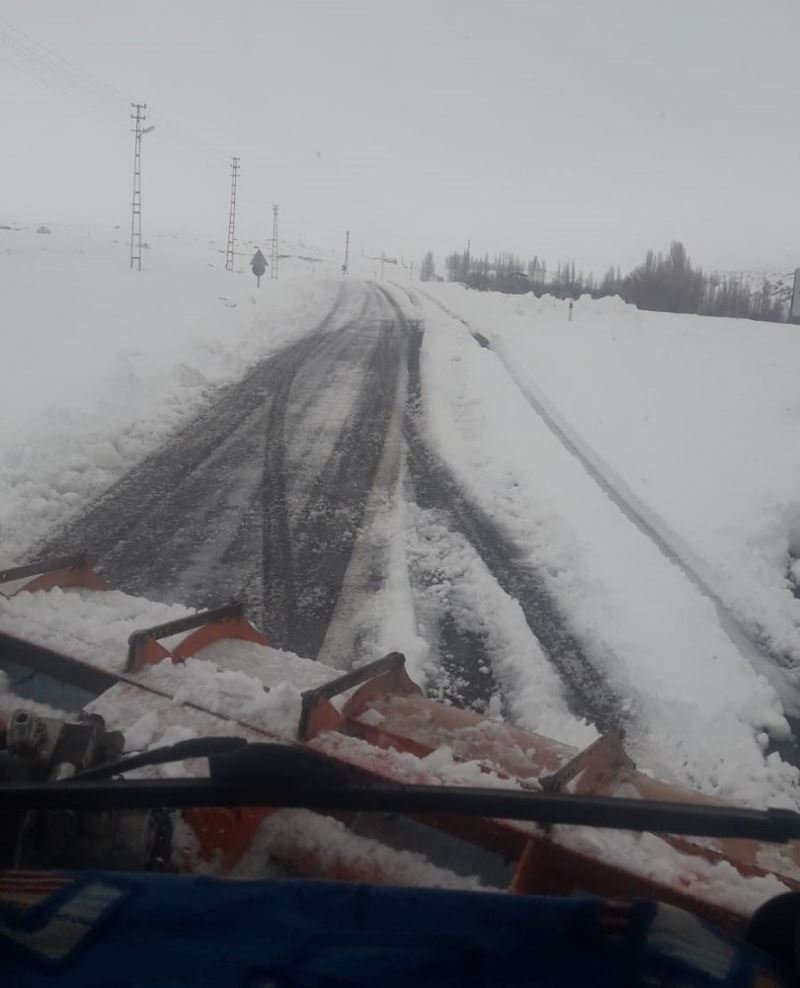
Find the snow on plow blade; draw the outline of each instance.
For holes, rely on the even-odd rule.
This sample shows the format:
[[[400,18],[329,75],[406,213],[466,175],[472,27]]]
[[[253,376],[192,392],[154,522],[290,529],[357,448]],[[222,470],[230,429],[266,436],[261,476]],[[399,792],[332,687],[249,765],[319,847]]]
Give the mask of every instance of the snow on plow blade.
[[[473,786],[579,796],[620,797],[712,807],[724,805],[699,793],[663,783],[637,771],[618,734],[606,734],[582,752],[541,735],[428,699],[407,674],[403,656],[396,652],[342,675],[326,666],[272,649],[237,604],[202,612],[150,602],[111,589],[82,556],[0,571],[0,666],[16,695],[102,715],[110,728],[128,733],[130,747],[145,748],[170,729],[205,738],[235,734],[249,741],[280,741],[314,753],[359,782]],[[342,811],[333,819],[299,811],[243,806],[183,809],[201,858],[232,874],[257,851],[303,874],[394,884],[437,882],[459,862],[485,871],[511,891],[562,894],[578,889],[608,896],[644,895],[697,911],[724,925],[735,925],[772,894],[800,888],[798,844],[782,847],[730,836],[713,840],[556,826],[453,813],[409,813],[364,825],[363,814]],[[413,868],[397,849],[398,843],[426,856],[431,870]],[[4,698],[0,718],[18,701]],[[185,867],[191,870],[198,862],[187,857]]]

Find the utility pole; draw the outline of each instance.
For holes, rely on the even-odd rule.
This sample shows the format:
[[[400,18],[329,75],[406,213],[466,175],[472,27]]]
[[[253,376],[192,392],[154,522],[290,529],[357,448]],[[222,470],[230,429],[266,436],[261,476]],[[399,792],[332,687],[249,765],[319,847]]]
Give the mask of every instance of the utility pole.
[[[415,265],[413,261],[410,263],[409,274],[409,282],[413,282],[414,270]]]
[[[350,232],[348,229],[346,233],[344,262],[342,266],[342,271],[343,275],[347,275],[349,272],[349,260],[350,238]]]
[[[271,251],[270,278],[272,280],[278,278],[278,225],[279,205],[273,204],[273,229]]]
[[[226,250],[226,270],[233,272],[234,268],[235,226],[235,218],[237,187],[240,158],[235,156],[231,158],[231,186],[229,219]]]
[[[132,270],[135,264],[141,272],[142,251],[141,228],[141,142],[143,131],[142,125],[145,119],[144,111],[147,104],[130,103],[136,112],[129,115],[136,122],[133,131],[135,135],[134,169],[133,178],[132,213],[130,248],[130,266]]]
[[[381,255],[380,279],[383,280],[384,276],[384,272],[385,254],[383,251]]]

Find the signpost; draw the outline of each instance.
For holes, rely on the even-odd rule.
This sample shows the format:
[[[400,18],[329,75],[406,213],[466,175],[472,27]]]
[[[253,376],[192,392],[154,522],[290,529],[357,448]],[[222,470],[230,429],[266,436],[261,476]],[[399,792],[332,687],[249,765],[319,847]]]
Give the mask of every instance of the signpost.
[[[253,274],[257,277],[257,287],[260,287],[260,283],[261,277],[266,273],[267,263],[265,257],[259,248],[250,263]]]

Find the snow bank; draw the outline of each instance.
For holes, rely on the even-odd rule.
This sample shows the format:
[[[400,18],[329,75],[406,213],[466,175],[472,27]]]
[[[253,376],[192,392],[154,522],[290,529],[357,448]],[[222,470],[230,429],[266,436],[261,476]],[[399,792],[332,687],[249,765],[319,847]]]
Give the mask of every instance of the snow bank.
[[[777,693],[740,653],[721,626],[714,604],[626,517],[533,410],[495,353],[477,345],[463,324],[423,297],[426,330],[422,350],[426,421],[433,444],[472,497],[512,537],[539,571],[591,658],[627,706],[629,749],[638,762],[658,775],[723,798],[759,805],[765,802],[796,804],[798,773],[775,756],[764,758],[765,732],[786,736],[788,729]],[[503,331],[503,306],[518,306],[534,323],[529,307],[545,318],[548,312],[561,312],[563,330],[568,325],[563,304],[551,299],[495,298],[446,286],[436,289],[491,341]],[[613,299],[601,305],[603,320],[613,318],[635,325],[643,315]],[[592,362],[574,352],[563,356],[563,379],[576,362]],[[533,356],[520,349],[518,362],[530,373],[538,368]],[[553,329],[546,338],[557,351],[559,341]],[[486,309],[497,314],[491,322]]]
[[[57,228],[46,239],[29,230],[0,230],[0,292],[4,343],[0,379],[3,404],[0,419],[0,552],[5,562],[19,561],[45,532],[127,471],[202,407],[216,388],[241,376],[248,366],[318,324],[334,303],[339,282],[309,275],[309,265],[293,259],[282,266],[279,281],[263,281],[259,291],[242,257],[237,273],[226,273],[220,247],[185,236],[162,235],[145,251],[143,272],[128,270],[128,246],[120,229]]]
[[[800,326],[640,311],[618,299],[580,299],[569,323],[567,304],[547,297],[488,295],[440,284],[430,292],[479,329],[615,473],[719,595],[772,650],[800,664],[800,606],[789,577],[797,565],[800,526]]]
[[[516,724],[582,749],[598,737],[595,727],[570,713],[559,677],[528,626],[519,603],[503,591],[476,552],[463,536],[452,533],[430,511],[409,507],[408,527],[405,533],[406,551],[417,572],[425,575],[425,586],[417,591],[413,608],[418,620],[424,622],[427,611],[450,614],[460,629],[478,635],[485,643],[495,680],[499,685],[505,705],[498,696],[494,712],[505,714]]]
[[[55,588],[49,591],[23,592],[8,600],[0,595],[0,624],[4,632],[112,672],[122,672],[127,659],[128,638],[132,632],[185,617],[196,612],[181,605],[171,605],[153,602],[116,591],[65,590]]]

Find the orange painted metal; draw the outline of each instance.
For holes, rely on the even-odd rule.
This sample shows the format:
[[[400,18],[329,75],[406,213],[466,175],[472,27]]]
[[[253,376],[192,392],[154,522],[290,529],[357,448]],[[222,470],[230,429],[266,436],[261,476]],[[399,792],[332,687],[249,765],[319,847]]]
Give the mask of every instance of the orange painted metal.
[[[220,863],[227,871],[235,868],[249,849],[260,824],[268,814],[275,811],[268,808],[237,807],[232,809],[216,808],[193,808],[183,810],[183,817],[192,830],[197,840],[200,857],[205,861]]]
[[[541,776],[539,781],[544,789],[554,792],[564,792],[569,784],[575,782],[572,791],[578,794],[599,794],[607,791],[618,779],[621,771],[632,771],[636,767],[625,751],[622,742],[622,735],[617,732],[612,732],[599,738],[585,749],[579,752],[553,774]]]
[[[98,591],[107,591],[112,589],[111,585],[94,571],[91,566],[87,565],[83,567],[63,569],[44,573],[32,580],[23,587],[17,590],[16,593],[27,592],[45,591],[58,587],[63,589],[72,588],[83,588]]]
[[[313,739],[321,733],[331,731],[344,731],[346,727],[346,721],[344,717],[328,699],[320,698],[309,712],[304,741]]]
[[[401,666],[388,672],[379,675],[360,686],[347,701],[342,711],[345,718],[350,721],[374,702],[389,695],[396,697],[401,696],[423,697],[422,690],[406,673],[405,668]]]
[[[137,642],[135,647],[131,652],[128,671],[134,674],[140,672],[148,665],[155,665],[166,659],[174,661],[172,653],[155,638],[146,638]]]
[[[404,668],[405,658],[399,653],[390,653],[382,658],[375,660],[317,687],[304,691],[296,739],[301,742],[309,741],[322,731],[331,730],[345,730],[347,718],[352,716],[354,711],[362,711],[374,698],[397,694],[421,694],[420,688],[409,678]],[[351,696],[345,703],[341,715],[332,702],[333,698],[346,696],[349,691]]]
[[[218,621],[203,626],[187,635],[171,652],[174,662],[183,662],[187,658],[193,656],[202,649],[215,642],[225,639],[234,639],[251,642],[262,645],[268,645],[267,638],[242,615]]]
[[[0,596],[13,597],[24,592],[48,591],[55,588],[70,589],[80,588],[98,591],[104,591],[112,589],[111,585],[94,571],[89,560],[84,555],[42,562],[38,567],[34,564],[13,568],[0,574],[0,583],[15,582],[19,578],[30,577],[25,583],[18,587],[10,594],[0,591]]]
[[[425,698],[400,664],[357,687],[340,710],[323,695],[313,700],[303,741],[314,739],[311,747],[369,780],[435,781],[435,772],[401,763],[394,752],[408,753],[422,759],[445,747],[456,763],[474,762],[479,770],[529,789],[549,788],[582,794],[638,796],[647,799],[722,805],[721,801],[659,781],[636,771],[618,735],[606,735],[582,752],[538,734]],[[442,814],[419,817],[425,823],[518,862],[510,891],[564,894],[577,889],[605,895],[646,895],[689,908],[729,927],[742,918],[703,899],[701,873],[691,873],[691,858],[698,857],[713,863],[727,862],[745,876],[776,876],[789,887],[799,889],[800,849],[795,845],[783,850],[787,869],[765,870],[757,859],[765,845],[755,841],[725,839],[710,843],[657,835],[687,857],[687,877],[670,885],[568,846],[535,825],[492,819],[469,819]],[[251,846],[260,824],[272,810],[259,808],[185,810],[184,817],[196,836],[204,860],[219,859],[226,870],[234,869]],[[179,663],[217,640],[232,638],[264,645],[267,639],[240,614],[196,628],[171,649],[152,637],[143,637],[136,645],[132,672],[165,659]],[[379,868],[337,850],[338,857],[319,853],[299,839],[295,844],[285,836],[277,855],[302,872],[367,881],[380,881]],[[111,589],[84,560],[76,558],[74,565],[60,565],[38,575],[32,567],[22,567],[33,577],[22,590],[46,590],[57,586]]]
[[[162,631],[164,627],[137,633],[131,636],[127,671],[135,674],[149,665],[154,665],[168,658],[173,664],[180,664],[207,646],[222,640],[241,640],[267,646],[267,638],[247,620],[242,612],[229,617],[221,617],[190,631],[171,649],[164,645],[160,639],[163,635],[157,635],[157,630]]]
[[[454,759],[461,761],[475,761],[502,778],[517,779],[524,783],[534,784],[542,773],[554,773],[576,753],[575,749],[529,731],[490,720],[472,711],[446,706],[419,694],[380,697],[373,693],[369,704],[349,702],[344,709],[350,732],[380,747],[406,751],[422,758],[445,745],[452,750]]]
[[[581,795],[626,795],[645,799],[713,805],[726,805],[710,796],[656,780],[637,771],[625,752],[619,736],[607,735],[581,751],[523,729],[490,722],[474,712],[446,706],[420,696],[373,697],[368,713],[363,710],[347,722],[351,733],[377,747],[405,752],[424,758],[443,746],[450,747],[455,761],[475,761],[479,767],[501,778],[515,779],[525,788],[547,787],[549,779],[557,779],[560,787]],[[715,847],[666,835],[661,839],[680,850],[691,845],[691,854],[713,863],[726,860],[743,874],[770,874],[757,864],[764,845],[758,841],[728,838],[716,840]],[[505,842],[507,850],[512,856],[520,827],[501,820],[489,828],[473,819],[458,827],[458,836],[479,844],[489,839],[495,844]],[[800,868],[800,844],[793,844],[784,849],[790,873],[778,872],[778,877],[792,888],[795,884],[794,865]]]
[[[741,930],[744,918],[735,911],[699,898],[697,892],[689,886],[672,885],[619,868],[572,848],[567,848],[544,836],[531,837],[519,861],[510,891],[518,894],[568,895],[574,892],[591,893],[608,898],[617,897],[627,899],[638,896],[655,899],[702,915],[709,920],[727,929]]]

